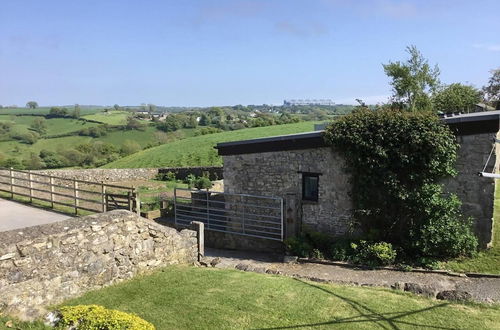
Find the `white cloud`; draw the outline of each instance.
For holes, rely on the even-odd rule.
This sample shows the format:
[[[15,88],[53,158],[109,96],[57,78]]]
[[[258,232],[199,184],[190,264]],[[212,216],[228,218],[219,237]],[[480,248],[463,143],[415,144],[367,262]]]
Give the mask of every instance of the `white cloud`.
[[[500,44],[475,44],[471,46],[478,49],[482,49],[484,50],[498,52],[500,51]]]

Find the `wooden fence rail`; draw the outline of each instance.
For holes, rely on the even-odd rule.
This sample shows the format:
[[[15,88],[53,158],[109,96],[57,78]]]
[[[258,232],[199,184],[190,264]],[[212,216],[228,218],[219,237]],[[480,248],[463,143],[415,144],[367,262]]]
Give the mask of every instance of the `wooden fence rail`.
[[[58,205],[73,208],[76,215],[79,209],[92,212],[105,212],[109,210],[120,208],[129,210],[140,214],[140,204],[137,192],[135,188],[131,187],[81,180],[65,178],[28,171],[0,168],[0,191],[9,194],[12,199],[16,196],[28,197],[30,203],[37,200],[50,203],[51,209]]]

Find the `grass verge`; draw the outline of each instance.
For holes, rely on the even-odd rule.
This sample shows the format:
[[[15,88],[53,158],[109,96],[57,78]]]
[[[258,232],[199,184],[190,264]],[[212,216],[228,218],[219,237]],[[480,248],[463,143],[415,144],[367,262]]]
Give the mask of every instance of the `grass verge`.
[[[444,301],[438,301],[386,289],[320,284],[287,277],[218,269],[172,266],[152,274],[86,294],[79,298],[68,301],[64,305],[97,304],[113,309],[134,313],[155,325],[157,329],[226,329],[317,328],[336,327],[344,329],[358,329],[385,328],[400,329],[422,327],[441,329],[496,329],[500,323],[500,305],[489,306],[478,304],[457,304]]]

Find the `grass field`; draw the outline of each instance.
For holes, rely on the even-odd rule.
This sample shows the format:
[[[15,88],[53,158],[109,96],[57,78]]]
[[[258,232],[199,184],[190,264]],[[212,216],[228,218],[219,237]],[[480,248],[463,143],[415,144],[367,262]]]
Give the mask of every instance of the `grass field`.
[[[130,115],[130,113],[125,111],[111,111],[107,112],[102,112],[83,116],[83,118],[90,120],[98,121],[106,124],[113,125],[125,125],[127,121],[127,119]]]
[[[221,165],[222,161],[217,155],[217,151],[213,148],[217,143],[288,134],[298,133],[312,131],[314,127],[314,122],[299,122],[301,123],[245,129],[192,137],[170,143],[139,152],[103,166],[105,168],[129,168],[152,167],[191,166],[198,166]]]
[[[81,129],[96,126],[100,124],[95,123],[91,123],[75,119],[67,118],[54,118],[52,119],[46,119],[47,130],[46,134],[47,136],[70,133],[81,130]],[[43,118],[38,116],[22,116],[4,115],[0,115],[0,121],[9,122],[13,124],[12,131],[22,133],[29,131],[30,126],[36,118]]]
[[[49,113],[51,107],[40,107],[35,109],[23,108],[0,108],[0,115],[5,115],[3,114],[10,115],[35,114],[45,115]],[[104,107],[83,107],[80,109],[80,113],[82,116],[97,113],[103,111]],[[70,112],[75,108],[72,106],[67,106],[68,111]]]
[[[387,289],[320,284],[287,277],[219,269],[172,266],[155,273],[86,294],[79,298],[66,302],[65,305],[96,304],[109,308],[133,313],[154,324],[159,329],[319,329],[336,327],[342,329],[398,329],[423,328],[446,329],[498,329],[500,322],[500,307],[475,304],[459,304],[433,300]],[[44,329],[43,324],[32,325],[32,329]],[[30,329],[26,325],[21,329]],[[5,323],[5,317],[0,324]]]
[[[98,138],[94,138],[87,136],[68,136],[56,138],[40,139],[32,145],[24,144],[14,140],[0,142],[0,152],[8,157],[16,157],[20,159],[26,159],[32,152],[37,154],[42,150],[59,151],[74,148],[81,144],[93,141],[101,141],[113,144],[119,148],[128,140],[137,142],[142,148],[146,147],[149,144],[156,144],[156,138],[154,134],[157,130],[153,127],[147,127],[142,131],[133,130],[119,131],[113,131],[104,136]],[[88,127],[90,126],[84,125],[83,127]],[[94,125],[99,125],[97,124],[88,123]]]

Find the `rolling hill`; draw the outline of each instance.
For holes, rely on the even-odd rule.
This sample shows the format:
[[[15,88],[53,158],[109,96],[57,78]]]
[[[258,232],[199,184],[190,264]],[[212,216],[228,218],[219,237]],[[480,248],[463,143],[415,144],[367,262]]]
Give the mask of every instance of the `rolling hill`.
[[[191,166],[200,166],[221,165],[222,161],[218,156],[214,147],[217,143],[280,135],[282,135],[312,131],[315,122],[302,122],[298,123],[254,128],[251,128],[192,137],[144,150],[105,165],[101,168],[119,168],[162,167]]]

